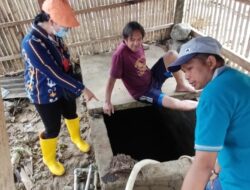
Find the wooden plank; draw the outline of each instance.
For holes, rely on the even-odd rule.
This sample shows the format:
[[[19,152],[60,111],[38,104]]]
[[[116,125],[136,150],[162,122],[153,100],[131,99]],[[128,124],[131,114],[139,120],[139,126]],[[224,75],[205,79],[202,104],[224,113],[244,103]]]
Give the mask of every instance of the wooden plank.
[[[248,57],[250,54],[250,37],[249,35],[248,44],[246,50],[245,56]]]
[[[241,56],[240,54],[236,53],[233,51],[225,47],[223,47],[222,50],[222,54],[230,60],[236,63],[244,69],[248,71],[249,73],[250,71],[250,61],[247,59]]]
[[[202,0],[201,3],[200,7],[201,6],[199,17],[204,23],[204,25],[202,27],[203,33],[205,30],[206,27],[207,29],[206,19],[205,19],[207,15],[206,16],[205,11],[207,7],[205,5],[206,0]]]
[[[21,58],[21,54],[17,54],[13,55],[0,57],[0,62],[6,61],[10,60],[17,59]]]
[[[3,103],[1,95],[1,88],[0,90],[0,161],[1,159],[0,166],[1,170],[0,171],[0,185],[1,189],[8,190],[14,190],[15,189],[14,182],[13,172],[10,159],[10,153],[8,141],[8,135],[6,130],[4,114],[3,109],[4,111]]]
[[[229,40],[231,41],[230,48],[233,49],[233,40],[236,29],[237,31],[236,24],[237,26],[235,13],[237,13],[236,10],[237,6],[237,2],[235,1],[233,1],[233,6],[231,14],[231,24],[229,25],[230,27],[229,35],[230,33],[228,40]]]
[[[206,23],[205,29],[204,33],[208,33],[209,29],[209,24],[211,21],[210,20],[211,18],[208,13],[209,13],[209,5],[208,7],[209,3],[208,0],[203,0],[206,2],[202,5],[204,6],[205,10],[204,10],[202,15],[204,15],[202,17]]]
[[[228,40],[230,39],[231,29],[233,25],[233,12],[232,14],[231,9],[232,11],[235,3],[235,1],[230,1],[228,9],[227,19],[228,17],[227,27],[225,35],[225,41],[227,41],[229,47],[229,45],[230,45]]]
[[[249,73],[250,71],[250,61],[237,53],[225,47],[222,47],[222,55],[223,55],[230,60],[236,63],[244,69],[248,71]],[[205,35],[201,33],[197,30],[193,28],[192,29],[191,35],[196,37],[199,36],[203,36]]]
[[[235,24],[233,27],[234,27],[233,34],[231,40],[232,38],[232,47],[231,49],[235,50],[236,52],[238,48],[239,47],[235,46],[240,44],[239,38],[241,26],[240,23],[240,21],[242,18],[241,19],[241,14],[243,6],[242,5],[244,4],[240,3],[238,7],[236,7],[238,8],[234,10],[235,12],[233,13],[236,13],[236,17]]]
[[[238,53],[243,54],[243,49],[244,43],[246,40],[246,35],[241,35],[241,31],[243,31],[244,21],[246,21],[244,17],[245,17],[245,14],[248,6],[245,3],[243,6],[243,14],[241,14],[241,17],[239,25],[240,31],[239,29],[238,39],[238,43],[236,45],[236,49]],[[246,30],[246,33],[244,33],[242,34],[247,34],[247,33],[248,32],[246,28],[245,32]]]
[[[221,27],[221,31],[220,38],[222,43],[224,44],[225,42],[225,37],[228,35],[226,35],[228,31],[227,32],[227,28],[228,22],[223,22],[222,26]],[[226,0],[224,4],[224,11],[223,15],[221,19],[223,20],[227,20],[225,19],[229,18],[229,8],[232,1],[228,1]]]
[[[241,3],[244,3],[250,5],[250,0],[234,0],[239,2]]]
[[[15,21],[11,22],[0,23],[0,28],[4,28],[8,27],[13,26],[24,24],[31,23],[33,21],[33,17],[32,19],[28,19],[19,21]]]
[[[111,40],[117,39],[121,37],[121,35],[113,35],[115,36],[104,37],[100,39],[95,39],[87,41],[78,42],[70,44],[68,44],[68,47],[73,47],[81,45],[93,44],[106,41]],[[150,32],[158,30],[167,29],[168,29],[172,28],[173,24],[171,23],[172,24],[168,24],[154,27],[146,29],[145,30],[146,32]]]
[[[105,42],[105,41],[118,39],[122,36],[118,35],[113,35],[115,36],[104,37],[100,39],[94,39],[86,41],[82,41],[69,44],[68,43],[68,47],[76,47],[82,45],[94,44],[96,43]],[[148,28],[144,30],[149,33],[150,32],[160,30],[167,29],[167,30],[172,28],[173,24],[174,23],[169,23],[171,24],[167,24],[159,26]],[[0,62],[16,59],[17,59],[21,58],[21,54],[16,54],[8,56],[0,57]]]
[[[135,4],[144,2],[145,1],[151,1],[149,0],[130,0],[125,2],[119,3],[115,3],[113,4],[100,6],[86,9],[83,9],[75,11],[76,16],[77,15],[80,14],[84,14],[98,11],[110,9],[118,7],[130,6],[131,4]],[[16,26],[17,25],[31,23],[33,20],[33,18],[24,20],[19,21],[15,21],[11,22],[0,23],[0,28],[4,28],[12,26]]]
[[[242,42],[246,45],[242,45],[242,47],[240,53],[241,54],[245,55],[245,57],[248,57],[250,52],[250,32],[247,39],[247,35],[244,36],[244,42]],[[243,33],[243,34],[247,34],[248,32],[249,27],[250,23],[250,7],[247,14],[248,15],[246,20],[245,23],[245,29]]]
[[[111,4],[107,5],[104,5],[96,7],[85,9],[79,10],[74,12],[77,14],[82,14],[94,12],[104,10],[106,10],[119,7],[129,6],[133,4],[141,3],[145,1],[151,1],[149,0],[129,0],[125,2]]]
[[[220,18],[222,18],[223,4],[223,0],[218,0],[216,4],[216,8],[215,17],[218,18],[216,24],[217,28],[216,26],[215,38],[217,39],[220,39],[220,31],[223,27],[221,23],[223,20]]]
[[[216,23],[215,12],[217,8],[216,7],[217,2],[210,1],[211,7],[211,21],[210,25],[211,23],[210,28],[208,35],[214,36],[212,35],[216,34],[214,33],[214,29],[216,25]]]

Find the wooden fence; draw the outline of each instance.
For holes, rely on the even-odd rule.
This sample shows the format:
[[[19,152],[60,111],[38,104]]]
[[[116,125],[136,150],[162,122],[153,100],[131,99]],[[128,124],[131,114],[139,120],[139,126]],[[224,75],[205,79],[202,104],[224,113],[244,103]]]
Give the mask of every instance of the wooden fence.
[[[250,0],[186,0],[185,2],[184,11],[183,22],[190,23],[192,27],[193,27],[202,33],[211,36],[215,38],[225,47],[231,50],[240,56],[244,60],[249,63],[250,61]],[[241,71],[241,68],[235,63],[231,66],[238,67]]]
[[[182,21],[188,23],[203,34],[212,36],[216,38],[226,47],[234,51],[238,55],[247,63],[249,63],[250,55],[250,29],[249,25],[250,19],[250,0],[69,0],[77,15],[81,26],[71,30],[66,40],[73,57],[77,57],[82,54],[92,54],[110,51],[115,48],[120,39],[121,30],[128,21],[135,20],[139,21],[145,28],[147,32],[145,41],[155,41],[165,39],[168,35],[173,24]],[[34,17],[40,10],[39,4],[44,0],[0,0],[0,75],[14,71],[23,70],[23,65],[20,54],[20,44],[23,37],[28,31]]]
[[[166,29],[172,26],[174,19],[175,6],[176,0],[83,0],[69,0],[76,13],[81,26],[71,30],[66,40],[73,57],[83,54],[93,54],[103,52],[110,51],[116,46],[120,39],[122,29],[127,22],[133,20],[139,21],[145,28],[147,32],[145,40],[148,41],[154,41],[164,39],[166,36]],[[34,17],[40,10],[38,1],[30,0],[0,0],[0,75],[13,71],[23,70],[23,64],[20,58],[20,44],[23,37],[28,31]]]

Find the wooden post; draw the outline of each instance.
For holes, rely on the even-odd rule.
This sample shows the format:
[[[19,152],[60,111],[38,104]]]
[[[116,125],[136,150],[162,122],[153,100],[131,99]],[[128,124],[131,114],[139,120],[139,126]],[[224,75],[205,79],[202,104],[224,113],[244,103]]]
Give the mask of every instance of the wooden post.
[[[10,159],[10,153],[8,141],[8,135],[6,130],[4,114],[4,108],[2,99],[1,94],[1,88],[0,90],[0,189],[7,190],[13,190],[15,189],[13,172]]]
[[[184,9],[185,0],[177,0],[175,8],[174,23],[174,24],[181,23],[183,19],[183,15]]]
[[[39,3],[40,10],[42,10],[42,5],[45,0],[38,0],[38,5]]]

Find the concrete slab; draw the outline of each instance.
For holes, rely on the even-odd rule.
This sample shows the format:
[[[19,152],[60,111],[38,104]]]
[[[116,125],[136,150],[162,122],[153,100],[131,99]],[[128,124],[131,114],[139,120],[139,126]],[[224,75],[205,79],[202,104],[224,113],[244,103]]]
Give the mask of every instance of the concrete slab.
[[[93,92],[94,92],[97,97],[100,101],[91,101],[87,103],[87,107],[90,113],[90,114],[97,113],[102,113],[102,108],[104,101],[105,95],[105,91],[107,80],[109,76],[109,70],[111,63],[111,53],[105,53],[107,54],[87,55],[81,56],[80,61],[84,84]],[[123,84],[121,80],[117,80],[112,95],[112,102],[116,110],[120,110],[125,109],[139,107],[147,105],[134,100],[129,94]],[[192,99],[197,97],[197,94],[191,93],[176,93],[175,90],[176,83],[174,78],[169,78],[164,84],[162,90],[171,96],[176,97],[182,99]],[[165,54],[164,50],[160,47],[154,45],[150,45],[149,49],[145,51],[147,61],[147,65],[151,68],[158,59]]]

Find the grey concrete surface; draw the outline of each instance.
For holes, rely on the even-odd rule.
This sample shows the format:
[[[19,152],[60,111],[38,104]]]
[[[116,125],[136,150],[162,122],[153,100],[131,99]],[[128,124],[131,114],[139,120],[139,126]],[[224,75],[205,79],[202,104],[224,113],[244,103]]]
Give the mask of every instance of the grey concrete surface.
[[[81,56],[80,61],[84,84],[96,95],[99,101],[94,100],[87,103],[87,107],[90,113],[98,113],[102,112],[102,108],[104,101],[105,95],[105,91],[107,80],[109,76],[109,70],[111,63],[111,53],[104,53],[106,54],[88,55]],[[117,80],[112,95],[112,102],[115,107],[115,110],[119,110],[138,107],[147,105],[136,101],[130,96],[123,84],[121,80]],[[162,90],[168,94],[168,95],[182,99],[191,99],[197,96],[197,94],[187,93],[176,93],[175,88],[176,84],[174,78],[169,78],[164,84]],[[160,47],[154,45],[150,45],[149,49],[145,50],[147,65],[151,68],[154,63],[162,56],[165,54],[164,50]]]

